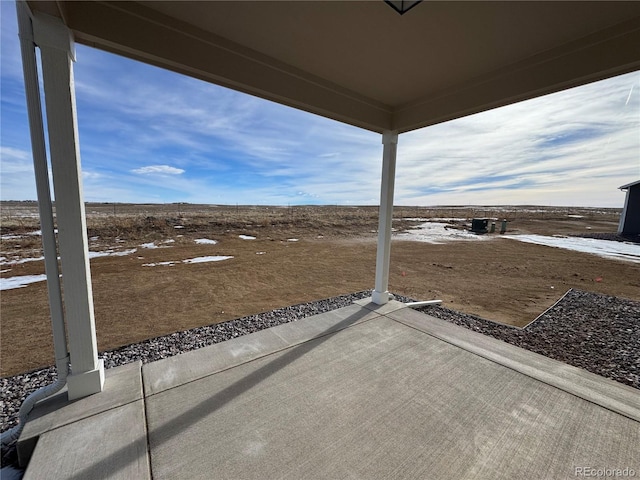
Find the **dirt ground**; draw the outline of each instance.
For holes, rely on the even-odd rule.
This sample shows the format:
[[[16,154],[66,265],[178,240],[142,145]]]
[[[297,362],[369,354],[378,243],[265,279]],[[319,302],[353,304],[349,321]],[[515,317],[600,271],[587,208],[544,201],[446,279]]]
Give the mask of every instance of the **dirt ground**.
[[[91,259],[96,326],[99,350],[106,350],[158,336],[289,305],[372,288],[374,283],[376,247],[377,207],[224,207],[185,205],[139,205],[87,204],[88,230],[91,251],[138,248],[136,252],[125,256],[108,256]],[[447,307],[504,323],[524,326],[553,304],[571,287],[640,301],[640,264],[602,258],[597,256],[506,239],[496,233],[487,241],[455,241],[437,244],[400,240],[393,241],[389,290],[418,300],[441,299]],[[445,218],[456,229],[475,216],[509,220],[507,234],[529,233],[565,235],[616,231],[620,210],[546,207],[432,207],[396,207],[394,226],[398,232],[421,223],[406,218]],[[54,363],[45,281],[2,292],[0,299],[1,376],[7,376]],[[39,228],[35,203],[2,203],[2,254],[7,259],[40,257],[40,236],[26,234]],[[2,266],[4,276],[44,274],[43,261],[32,261]],[[180,260],[211,255],[234,256],[230,260],[210,263],[184,264]],[[218,244],[194,244],[197,238],[216,239]],[[175,266],[149,266],[143,264],[176,261]],[[147,249],[139,245],[152,242],[167,248]],[[255,236],[253,240],[240,239],[239,235]]]

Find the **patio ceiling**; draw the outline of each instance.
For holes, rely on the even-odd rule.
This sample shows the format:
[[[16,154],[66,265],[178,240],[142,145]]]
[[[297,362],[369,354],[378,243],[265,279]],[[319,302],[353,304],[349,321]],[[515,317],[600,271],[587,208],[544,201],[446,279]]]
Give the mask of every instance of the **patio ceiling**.
[[[75,41],[377,132],[396,130],[400,133],[575,86],[640,69],[640,2],[446,2],[425,0],[402,16],[381,0],[357,1],[74,2],[27,2],[32,10],[60,17],[74,33]]]

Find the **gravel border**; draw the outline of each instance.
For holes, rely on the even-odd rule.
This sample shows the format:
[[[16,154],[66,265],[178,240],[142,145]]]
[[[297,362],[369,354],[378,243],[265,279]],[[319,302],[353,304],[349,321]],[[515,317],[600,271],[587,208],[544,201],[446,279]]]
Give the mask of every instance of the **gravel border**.
[[[520,328],[496,323],[476,316],[458,312],[439,306],[430,306],[417,309],[422,312],[509,343],[614,380],[640,390],[640,302],[579,290],[571,289],[553,306],[524,328]]]
[[[423,307],[418,310],[436,317],[578,367],[640,389],[640,302],[571,289],[563,298],[524,329],[501,324],[438,306]],[[372,295],[368,290],[282,308],[225,322],[175,333],[100,353],[105,362],[105,367],[110,368],[139,360],[146,363],[158,360],[275,326],[347,306],[352,302]],[[54,381],[57,377],[54,366],[0,379],[0,422],[4,431],[17,424],[17,415],[20,405],[30,393]],[[416,301],[396,294],[396,300],[403,302]]]
[[[105,368],[111,368],[139,360],[148,363],[228,340],[257,331],[347,306],[357,300],[371,296],[372,291],[368,290],[334,297],[317,301],[298,304],[207,326],[196,328],[146,340],[142,342],[121,347],[110,351],[100,352],[99,356],[104,359]],[[1,431],[8,430],[18,423],[18,412],[22,403],[30,393],[57,380],[57,374],[54,366],[48,367],[0,379],[1,396],[0,401],[0,417]],[[401,301],[412,301],[403,297],[395,296]]]

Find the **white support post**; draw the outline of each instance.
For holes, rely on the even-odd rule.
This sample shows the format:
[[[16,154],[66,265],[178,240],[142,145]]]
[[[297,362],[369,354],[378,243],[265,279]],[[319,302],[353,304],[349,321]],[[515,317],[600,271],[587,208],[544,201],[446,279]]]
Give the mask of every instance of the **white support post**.
[[[372,302],[379,305],[386,304],[389,300],[388,284],[389,276],[393,205],[398,135],[397,131],[385,131],[382,136],[383,150],[383,160],[381,184],[381,189],[376,266],[375,288],[372,294]]]
[[[70,30],[58,19],[45,15],[36,14],[33,19],[34,41],[40,47],[43,75],[50,150],[58,225],[58,237],[63,277],[64,297],[72,374],[68,378],[68,394],[70,400],[101,392],[104,384],[104,370],[103,361],[98,359],[86,226],[85,209],[83,195],[78,138],[72,63],[75,59],[74,43]]]
[[[28,115],[37,193],[46,274],[56,363],[59,378],[67,374],[69,358],[67,346],[67,341],[58,264],[58,259],[49,182],[48,167],[41,106],[33,32],[28,8],[25,2],[19,1],[16,5],[19,30]]]

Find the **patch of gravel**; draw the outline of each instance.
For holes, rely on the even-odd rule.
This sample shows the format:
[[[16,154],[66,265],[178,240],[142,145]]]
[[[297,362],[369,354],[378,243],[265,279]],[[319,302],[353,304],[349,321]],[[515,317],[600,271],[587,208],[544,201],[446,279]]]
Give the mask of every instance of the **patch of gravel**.
[[[594,293],[572,289],[552,307],[523,329],[492,322],[476,316],[461,313],[439,306],[420,307],[419,311],[543,355],[606,377],[640,390],[640,302]]]

